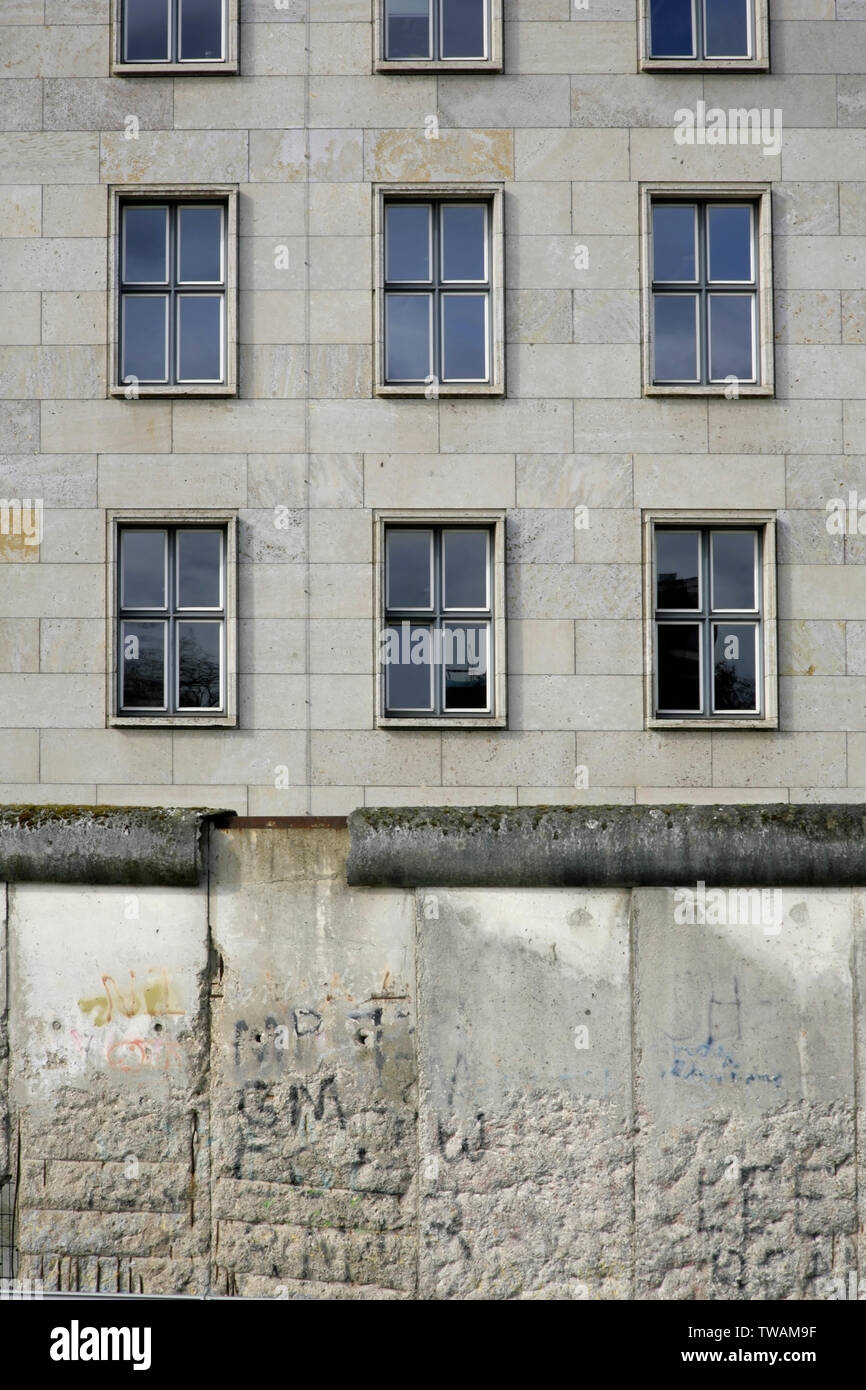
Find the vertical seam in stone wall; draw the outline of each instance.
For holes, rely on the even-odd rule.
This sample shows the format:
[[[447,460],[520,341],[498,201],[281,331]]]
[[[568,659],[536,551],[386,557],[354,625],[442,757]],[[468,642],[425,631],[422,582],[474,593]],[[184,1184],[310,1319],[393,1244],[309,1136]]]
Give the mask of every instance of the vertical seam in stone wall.
[[[0,906],[0,951],[3,955],[3,993],[0,999],[0,1020],[2,1027],[4,1050],[0,1057],[0,1094],[3,1100],[0,1121],[2,1132],[0,1136],[0,1154],[4,1155],[0,1166],[0,1177],[11,1157],[11,1064],[9,1038],[10,992],[8,913],[8,886],[5,881],[2,885],[2,902]]]
[[[212,872],[211,861],[214,848],[213,839],[216,827],[209,821],[206,828],[205,859],[206,974],[204,998],[204,1021],[205,1035],[202,1048],[206,1069],[205,1084],[202,1089],[202,1100],[205,1108],[206,1146],[206,1182],[202,1185],[195,1181],[198,1164],[195,1152],[196,1141],[201,1128],[196,1118],[191,1143],[192,1164],[191,1174],[191,1207],[200,1198],[204,1210],[199,1219],[206,1221],[207,1245],[203,1263],[206,1271],[206,1293],[211,1294],[214,1271],[213,1188],[214,1182],[212,1132],[212,1094],[214,1082],[212,1017],[213,1009],[212,987],[215,962],[215,951],[212,927]]]
[[[16,1125],[15,1138],[15,1164],[13,1182],[13,1197],[11,1231],[12,1265],[13,1277],[17,1272],[20,1261],[18,1249],[18,1234],[19,1228],[21,1177],[21,1132],[20,1125]]]
[[[851,956],[852,1011],[852,1078],[853,1100],[854,1196],[854,1214],[856,1237],[854,1244],[854,1259],[857,1279],[856,1288],[860,1291],[861,1285],[863,1223],[861,1217],[861,1198],[859,1178],[859,1167],[861,1159],[861,1148],[860,1137],[863,1120],[860,1109],[859,1074],[862,991],[860,985],[859,967],[861,956],[859,937],[864,925],[862,894],[850,888]]]
[[[631,1148],[631,1198],[630,1213],[631,1235],[631,1288],[630,1297],[633,1301],[637,1296],[637,1277],[636,1180],[637,1148],[636,1075],[636,1059],[635,1054],[636,1038],[635,1017],[637,1002],[635,989],[636,977],[636,890],[631,889],[628,896],[629,1006],[629,1140]]]
[[[3,884],[3,927],[6,949],[5,974],[5,997],[2,1002],[6,1010],[6,1147],[7,1160],[12,1178],[12,1213],[11,1236],[13,1277],[16,1273],[19,1262],[18,1239],[20,1210],[21,1142],[21,1127],[18,1115],[13,1113],[13,1083],[11,1024],[12,982],[12,942],[11,919],[12,902],[8,881]]]
[[[413,1012],[414,1018],[414,1043],[416,1087],[415,1150],[415,1182],[416,1200],[415,1223],[415,1261],[414,1296],[417,1301],[421,1299],[421,1275],[422,1171],[421,1134],[421,1085],[419,1048],[420,1006],[418,983],[423,913],[421,909],[421,895],[424,890],[416,888],[413,894],[414,938],[413,964],[414,990]]]
[[[311,357],[310,332],[311,328],[310,215],[311,136],[310,131],[310,70],[311,48],[310,0],[306,1],[305,13],[304,120],[304,185],[303,204],[304,226],[304,492],[305,582],[304,586],[305,712],[305,798],[306,814],[312,814],[312,719],[311,646],[310,624],[311,620],[311,578],[312,572],[310,548],[311,534],[311,455],[310,389]]]

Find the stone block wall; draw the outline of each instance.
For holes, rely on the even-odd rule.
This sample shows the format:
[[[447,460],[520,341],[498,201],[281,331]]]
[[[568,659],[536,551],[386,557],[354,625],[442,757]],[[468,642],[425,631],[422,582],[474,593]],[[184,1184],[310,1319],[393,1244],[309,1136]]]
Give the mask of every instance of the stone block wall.
[[[862,270],[866,238],[866,142],[861,94],[866,63],[866,20],[860,0],[771,0],[771,73],[668,75],[638,72],[635,0],[505,0],[503,74],[373,74],[373,0],[240,0],[240,76],[109,77],[109,0],[5,0],[0,21],[0,495],[44,499],[44,533],[39,547],[0,536],[0,798],[10,801],[227,806],[254,815],[342,814],[362,805],[862,800],[865,791],[866,549],[861,532],[829,533],[826,502],[866,494],[865,318]],[[779,530],[780,731],[647,731],[644,727],[640,510],[669,507],[774,510]],[[507,509],[510,727],[502,731],[374,730],[372,510],[385,507]],[[207,507],[236,510],[240,521],[239,729],[106,728],[106,509]],[[640,378],[639,185],[642,180],[771,182],[774,219],[776,398],[768,400],[643,398]],[[505,186],[506,398],[474,400],[374,399],[372,183],[501,180]],[[107,399],[107,186],[210,182],[239,186],[239,393],[236,401]],[[687,147],[674,142],[674,114],[698,102],[782,112],[780,153],[754,145]],[[575,528],[576,507],[588,508],[588,528]]]

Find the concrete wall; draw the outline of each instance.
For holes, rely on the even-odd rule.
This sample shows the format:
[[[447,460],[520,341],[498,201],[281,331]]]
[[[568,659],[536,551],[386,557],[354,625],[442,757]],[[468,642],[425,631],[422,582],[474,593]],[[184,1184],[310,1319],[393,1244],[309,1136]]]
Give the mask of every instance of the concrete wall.
[[[0,543],[0,798],[13,801],[230,806],[253,815],[346,814],[358,805],[862,799],[866,790],[866,714],[862,697],[866,621],[866,548],[861,535],[827,533],[826,500],[866,494],[863,255],[866,250],[866,139],[861,92],[866,63],[866,19],[857,0],[770,0],[772,73],[752,75],[638,73],[635,0],[595,0],[584,10],[564,0],[505,0],[504,75],[371,75],[373,0],[241,1],[241,76],[109,78],[109,0],[5,0],[0,15],[0,476],[2,496],[44,498],[44,539],[37,549],[10,535]],[[655,506],[775,509],[779,520],[781,732],[657,733],[643,730],[639,510]],[[495,732],[373,731],[373,507],[503,507],[508,510],[509,730]],[[639,376],[638,182],[651,179],[773,181],[777,398],[772,400],[643,399]],[[240,522],[239,721],[237,731],[105,728],[105,509],[141,506],[237,509]],[[504,179],[506,192],[507,399],[382,401],[372,398],[372,184],[375,180]],[[239,184],[240,390],[238,401],[106,400],[107,184],[191,181]],[[673,142],[674,111],[697,102],[782,110],[782,153],[768,158],[760,146],[684,147]],[[427,116],[439,114],[440,140],[425,139]],[[574,507],[589,507],[589,529],[575,530]],[[289,248],[288,269],[275,269],[275,248]],[[138,139],[126,139],[128,115],[139,119]]]
[[[863,1268],[864,1180],[856,1101],[866,1065],[862,1009],[866,897],[863,890],[785,889],[762,920],[743,922],[732,908],[691,926],[673,889],[348,889],[345,830],[212,829],[208,885],[199,890],[10,886],[5,938],[10,964],[10,1168],[18,1168],[20,1273],[59,1287],[338,1297],[507,1298],[822,1298]]]

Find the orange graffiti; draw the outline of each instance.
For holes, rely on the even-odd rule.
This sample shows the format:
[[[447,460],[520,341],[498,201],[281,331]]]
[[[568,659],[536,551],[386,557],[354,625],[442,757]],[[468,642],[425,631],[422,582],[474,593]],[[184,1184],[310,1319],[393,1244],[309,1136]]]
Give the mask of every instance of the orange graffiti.
[[[138,1071],[147,1068],[166,1070],[182,1066],[182,1053],[178,1044],[173,1038],[136,1039],[118,1039],[107,1046],[106,1055],[109,1066],[113,1069],[126,1072]]]

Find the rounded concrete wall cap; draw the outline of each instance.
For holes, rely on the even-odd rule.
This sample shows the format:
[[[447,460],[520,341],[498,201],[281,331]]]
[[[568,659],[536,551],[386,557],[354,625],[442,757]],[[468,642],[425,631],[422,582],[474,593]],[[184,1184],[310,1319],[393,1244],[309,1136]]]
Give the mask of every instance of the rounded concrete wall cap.
[[[209,820],[229,813],[203,808],[153,808],[98,806],[25,805],[0,809],[0,879],[10,882],[71,883],[92,885],[193,886],[199,882],[202,866],[202,830]]]
[[[476,887],[603,886],[615,887],[674,886],[698,882],[732,886],[866,886],[866,807],[859,805],[779,805],[712,805],[360,809],[349,817],[351,846],[346,875],[350,885]]]

